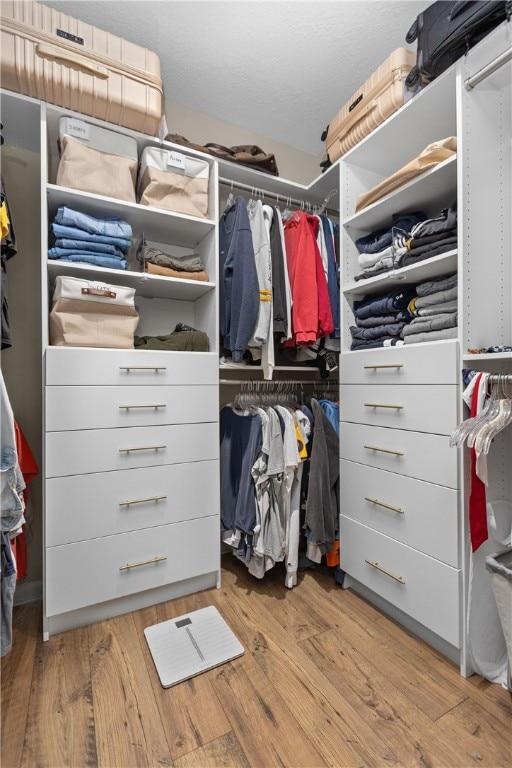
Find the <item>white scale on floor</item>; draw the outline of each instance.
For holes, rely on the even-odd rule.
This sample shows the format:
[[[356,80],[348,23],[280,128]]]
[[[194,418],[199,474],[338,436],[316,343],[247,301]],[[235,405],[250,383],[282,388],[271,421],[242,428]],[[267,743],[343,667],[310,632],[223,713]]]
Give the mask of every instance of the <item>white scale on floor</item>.
[[[163,688],[169,687],[240,656],[244,653],[244,649],[215,607],[210,606],[198,610],[146,628],[144,633]]]

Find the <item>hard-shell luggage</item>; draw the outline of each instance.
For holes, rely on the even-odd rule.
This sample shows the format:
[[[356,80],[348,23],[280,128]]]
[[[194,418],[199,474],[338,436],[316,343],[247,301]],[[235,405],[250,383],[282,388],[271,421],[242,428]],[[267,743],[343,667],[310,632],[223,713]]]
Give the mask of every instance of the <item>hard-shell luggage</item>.
[[[153,52],[53,9],[33,1],[1,0],[0,72],[2,88],[29,96],[150,135],[157,135],[163,112],[163,95],[159,57]]]
[[[407,77],[406,84],[412,87],[421,82],[427,83],[432,81],[463,55],[512,13],[512,0],[493,0],[489,1],[471,0],[457,0],[453,2],[438,0],[419,14],[406,35],[406,43],[417,41],[417,50],[416,63]]]
[[[329,124],[325,140],[329,159],[332,164],[369,134],[404,104],[406,94],[404,82],[415,62],[415,54],[405,48],[397,48],[374,72],[363,85],[347,102]]]

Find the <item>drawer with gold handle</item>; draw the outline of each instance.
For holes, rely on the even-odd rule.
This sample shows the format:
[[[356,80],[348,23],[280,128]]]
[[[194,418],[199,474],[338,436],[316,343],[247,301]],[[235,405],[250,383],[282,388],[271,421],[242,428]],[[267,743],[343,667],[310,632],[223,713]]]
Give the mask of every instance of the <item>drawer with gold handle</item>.
[[[371,601],[372,592],[456,647],[460,646],[460,593],[461,571],[342,515],[340,519],[340,556],[343,569],[349,577],[365,587],[365,597]]]
[[[119,567],[119,571],[127,571],[131,569],[140,567],[154,564],[162,562],[167,560],[167,556],[155,556],[155,557],[145,560],[126,564]]]
[[[373,504],[381,507],[385,509],[393,511],[399,514],[405,514],[405,510],[399,507],[394,506],[383,502],[376,498],[372,498],[365,496],[365,500]]]
[[[458,340],[448,340],[439,344],[419,345],[407,345],[400,347],[351,351],[341,353],[340,366],[342,384],[459,384],[460,370],[458,359]]]

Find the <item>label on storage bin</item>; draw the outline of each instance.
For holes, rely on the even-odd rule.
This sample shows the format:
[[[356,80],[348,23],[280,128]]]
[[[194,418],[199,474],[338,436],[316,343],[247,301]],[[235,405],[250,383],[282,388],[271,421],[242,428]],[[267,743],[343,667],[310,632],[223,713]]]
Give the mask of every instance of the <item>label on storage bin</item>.
[[[185,161],[186,159],[184,154],[172,151],[168,151],[168,165],[174,167],[181,168],[179,169],[185,170]]]
[[[67,123],[67,133],[72,136],[83,139],[83,140],[90,141],[90,125],[83,121],[75,119],[69,119]]]

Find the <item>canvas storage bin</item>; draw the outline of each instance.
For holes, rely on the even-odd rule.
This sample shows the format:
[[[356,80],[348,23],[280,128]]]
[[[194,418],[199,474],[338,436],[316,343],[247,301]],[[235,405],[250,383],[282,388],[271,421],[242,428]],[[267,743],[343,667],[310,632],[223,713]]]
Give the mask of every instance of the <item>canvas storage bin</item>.
[[[67,276],[57,276],[49,322],[50,344],[60,346],[74,346],[128,348],[134,348],[134,336],[138,321],[138,315],[134,303],[135,290],[131,288]]]
[[[174,151],[155,147],[146,147],[142,152],[137,185],[137,192],[141,204],[189,215],[208,217],[208,202],[209,162]]]
[[[59,143],[61,155],[56,180],[58,185],[135,203],[135,188],[138,160],[137,142],[132,137],[91,124],[79,119],[62,116],[59,120]]]

